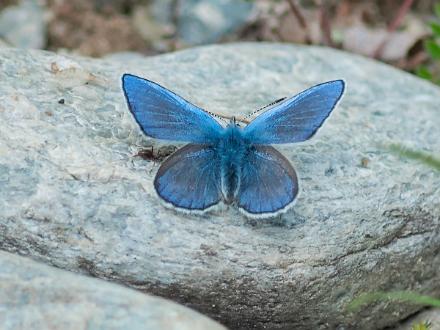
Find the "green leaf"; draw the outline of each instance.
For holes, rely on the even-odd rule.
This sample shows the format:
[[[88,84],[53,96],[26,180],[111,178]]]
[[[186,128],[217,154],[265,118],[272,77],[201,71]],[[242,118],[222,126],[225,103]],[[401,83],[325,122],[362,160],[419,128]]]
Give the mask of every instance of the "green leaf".
[[[426,153],[414,150],[411,150],[397,144],[392,144],[389,148],[391,151],[403,157],[412,159],[417,160],[439,171],[440,171],[440,158],[435,158],[434,156],[426,154]],[[439,308],[440,306],[440,300],[439,302]]]
[[[433,40],[426,40],[425,43],[425,48],[427,52],[428,52],[432,59],[440,59],[440,46]]]
[[[440,24],[433,22],[430,23],[431,29],[433,33],[436,37],[440,37]]]
[[[418,67],[415,72],[417,76],[424,79],[431,80],[433,79],[433,77],[431,73],[427,67],[422,65]]]
[[[407,291],[396,291],[394,292],[377,292],[361,294],[358,298],[354,299],[348,306],[348,310],[352,311],[356,311],[362,306],[366,304],[382,301],[389,301],[406,302],[425,306],[440,307],[440,299],[436,299],[432,297],[419,294]]]
[[[434,6],[434,10],[435,14],[439,19],[440,17],[440,2],[436,3]]]

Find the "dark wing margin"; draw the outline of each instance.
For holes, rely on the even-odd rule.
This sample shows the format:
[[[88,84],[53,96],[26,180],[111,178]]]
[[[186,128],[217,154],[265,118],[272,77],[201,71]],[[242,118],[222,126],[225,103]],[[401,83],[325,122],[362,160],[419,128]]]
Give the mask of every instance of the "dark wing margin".
[[[207,143],[219,136],[223,128],[220,124],[205,111],[194,105],[167,89],[154,82],[129,74],[122,75],[122,87],[130,110],[141,129],[145,134],[151,137],[160,139],[198,143]]]
[[[272,147],[268,146],[255,146],[249,153],[242,168],[240,178],[240,186],[236,198],[239,209],[246,215],[250,217],[266,217],[275,216],[287,210],[293,203],[298,193],[298,179],[295,171],[287,159],[282,154]]]
[[[174,153],[162,164],[157,173],[154,182],[154,186],[159,196],[167,203],[175,207],[192,211],[202,211],[216,204],[221,200],[220,180],[220,164],[218,155],[213,148],[204,145],[188,144]]]
[[[301,142],[307,140],[313,136],[319,129],[335,107],[342,96],[345,89],[345,84],[343,80],[335,80],[314,86],[302,92],[295,96],[284,101],[255,118],[244,130],[244,136],[251,142],[255,144],[275,144]]]

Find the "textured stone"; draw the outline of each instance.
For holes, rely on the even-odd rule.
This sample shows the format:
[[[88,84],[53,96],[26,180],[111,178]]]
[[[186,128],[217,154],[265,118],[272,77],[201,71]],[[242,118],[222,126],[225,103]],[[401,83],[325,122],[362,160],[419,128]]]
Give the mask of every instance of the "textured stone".
[[[254,5],[251,1],[241,0],[192,0],[180,1],[176,9],[174,0],[154,0],[151,4],[151,13],[158,22],[169,24],[176,24],[177,36],[187,44],[193,45],[197,45],[215,42],[229,34],[244,26],[251,15]]]
[[[21,0],[18,5],[8,7],[0,12],[0,37],[12,46],[24,48],[43,48],[46,43],[46,24],[43,9],[37,0]]]
[[[131,289],[84,276],[71,273],[41,264],[28,259],[0,251],[0,326],[1,330],[78,329],[120,329],[143,330],[220,330],[225,328],[194,311],[164,299],[143,294]]]
[[[137,289],[174,299],[219,320],[234,329],[264,328],[271,329],[377,328],[390,325],[414,312],[418,306],[380,303],[366,306],[359,313],[348,313],[345,307],[353,298],[366,291],[411,290],[432,295],[440,294],[439,268],[440,264],[440,175],[424,165],[401,159],[387,150],[383,145],[396,142],[429,152],[440,151],[439,88],[411,75],[364,58],[325,48],[251,43],[197,48],[157,57],[119,61],[68,58],[47,52],[10,50],[0,50],[0,248],[27,255],[59,267],[127,284]],[[154,193],[152,181],[160,163],[135,156],[141,149],[153,145],[156,151],[169,144],[143,137],[126,107],[119,79],[125,71],[160,83],[210,111],[240,116],[283,96],[289,96],[315,84],[332,79],[344,78],[347,83],[346,95],[324,127],[309,143],[277,147],[293,164],[298,172],[301,193],[293,210],[277,219],[258,221],[244,219],[234,207],[201,216],[183,215],[163,207]]]
[[[430,327],[426,330],[440,330],[440,309],[428,309],[417,314],[413,317],[411,317],[407,320],[393,329],[394,330],[411,330],[415,329],[411,327],[415,326],[414,325],[426,323],[430,324]]]

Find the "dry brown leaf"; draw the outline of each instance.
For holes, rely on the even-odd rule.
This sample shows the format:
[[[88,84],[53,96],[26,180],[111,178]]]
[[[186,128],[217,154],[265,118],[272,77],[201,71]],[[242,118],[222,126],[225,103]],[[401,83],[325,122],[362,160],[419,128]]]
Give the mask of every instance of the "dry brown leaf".
[[[406,57],[409,51],[417,42],[428,34],[427,29],[421,21],[413,16],[407,16],[405,27],[401,30],[389,33],[385,27],[381,28],[371,28],[360,22],[353,26],[346,29],[343,33],[343,48],[346,50],[371,57],[375,54],[375,52],[381,44],[385,43],[381,54],[380,59],[387,61],[397,61]]]

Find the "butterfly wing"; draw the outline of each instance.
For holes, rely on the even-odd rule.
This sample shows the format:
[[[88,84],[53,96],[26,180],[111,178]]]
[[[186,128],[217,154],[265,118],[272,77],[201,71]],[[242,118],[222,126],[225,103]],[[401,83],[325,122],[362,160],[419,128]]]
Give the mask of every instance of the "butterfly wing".
[[[196,210],[200,211],[208,208],[218,203],[221,199],[220,180],[220,168],[219,158],[216,151],[207,145],[188,144],[171,155],[160,167],[154,181],[154,186],[159,196],[169,203],[176,207],[191,210]]]
[[[288,209],[295,199],[298,193],[298,182],[296,174],[294,170],[287,159],[273,147],[259,145],[251,149],[246,158],[241,171],[240,178],[240,186],[236,198],[239,209],[248,216],[253,217],[276,215],[278,213]]]
[[[289,143],[305,141],[313,136],[321,126],[325,120],[330,114],[343,94],[345,86],[344,81],[340,80],[336,80],[317,85],[283,102],[262,114],[252,121],[244,130],[244,137],[254,144],[272,144]]]
[[[220,134],[223,128],[217,121],[204,111],[163,87],[151,81],[129,74],[124,74],[122,78],[123,89],[129,108],[135,119],[144,133],[151,137],[160,139],[198,143],[206,143],[217,138]]]

